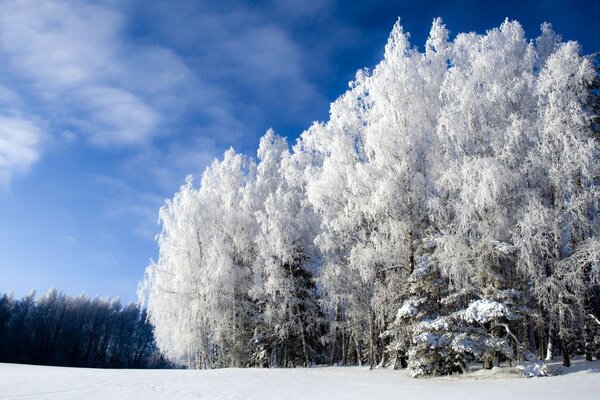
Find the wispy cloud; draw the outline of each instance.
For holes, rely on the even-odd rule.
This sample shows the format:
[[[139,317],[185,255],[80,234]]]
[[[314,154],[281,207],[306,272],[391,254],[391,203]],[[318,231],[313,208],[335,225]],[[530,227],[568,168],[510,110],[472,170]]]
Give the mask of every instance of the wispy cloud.
[[[48,134],[60,141],[71,142],[82,138],[89,144],[107,149],[133,148],[124,163],[145,158],[150,154],[160,160],[170,157],[175,159],[149,171],[164,175],[181,175],[182,169],[197,170],[191,148],[200,150],[200,159],[208,158],[207,148],[211,149],[210,159],[232,145],[243,151],[254,148],[257,138],[265,129],[282,121],[291,126],[316,103],[327,104],[326,100],[302,66],[308,64],[305,52],[283,26],[277,25],[277,16],[304,17],[326,6],[328,2],[311,1],[301,6],[292,2],[273,2],[272,12],[240,2],[220,6],[190,2],[131,2],[43,1],[24,0],[0,3],[0,56],[5,61],[0,67],[0,85],[9,89],[0,95],[10,101],[10,93],[15,93],[11,107],[20,101],[19,111],[45,121]],[[141,22],[136,19],[143,14],[147,20]],[[170,163],[175,171],[164,171]],[[42,148],[37,147],[36,157],[40,157]],[[174,137],[180,144],[170,143]]]
[[[43,135],[41,130],[36,122],[21,116],[12,116],[0,115],[0,185],[7,187],[12,179],[16,175],[26,173],[38,159],[40,154],[40,147]]]
[[[153,27],[167,42],[169,47],[176,49],[181,54],[185,54],[190,66],[203,81],[211,83],[209,99],[227,113],[227,118],[244,122],[247,131],[253,134],[251,141],[256,142],[257,127],[266,129],[272,124],[284,121],[292,125],[303,119],[316,104],[322,104],[326,107],[328,102],[304,67],[310,60],[311,49],[304,49],[291,34],[282,17],[306,15],[307,8],[273,2],[273,7],[258,7],[246,2],[182,2],[175,5],[171,2],[156,1],[151,9],[146,11],[148,21],[159,22]],[[244,141],[245,137],[233,137],[237,142]],[[306,7],[317,7],[314,3]]]
[[[91,141],[96,144],[108,146],[117,143],[128,145],[133,144],[145,143],[155,132],[154,130],[159,121],[159,115],[154,109],[132,93],[122,89],[108,86],[101,87],[97,86],[90,86],[79,90],[75,98],[80,101],[87,118],[81,121],[81,128],[90,133]]]
[[[28,108],[49,120],[50,129],[60,126],[88,138],[91,143],[108,147],[146,144],[160,132],[165,110],[173,115],[173,107],[165,103],[178,103],[175,93],[192,75],[183,62],[170,52],[157,46],[137,45],[127,40],[124,30],[126,19],[119,12],[101,4],[65,1],[23,1],[3,3],[0,7],[0,54],[5,61],[3,69],[4,85],[13,85],[27,101]]]
[[[106,76],[110,71],[117,50],[115,46],[121,20],[117,14],[100,6],[83,3],[46,1],[42,2],[24,0],[19,2],[4,2],[0,10],[0,44],[10,66],[27,79],[38,89],[48,95],[58,95],[67,90],[96,81],[100,75]]]

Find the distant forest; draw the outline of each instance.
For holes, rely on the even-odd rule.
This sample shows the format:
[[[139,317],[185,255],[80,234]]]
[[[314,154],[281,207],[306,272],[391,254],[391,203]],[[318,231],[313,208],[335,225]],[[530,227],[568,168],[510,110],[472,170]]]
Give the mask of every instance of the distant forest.
[[[135,304],[122,305],[118,300],[110,298],[92,298],[84,294],[73,297],[68,296],[51,288],[48,292],[36,299],[34,292],[17,301],[12,295],[4,294],[0,296],[0,362],[79,367],[118,368],[162,368],[170,366],[160,354],[154,342],[152,326],[146,321],[146,313]]]

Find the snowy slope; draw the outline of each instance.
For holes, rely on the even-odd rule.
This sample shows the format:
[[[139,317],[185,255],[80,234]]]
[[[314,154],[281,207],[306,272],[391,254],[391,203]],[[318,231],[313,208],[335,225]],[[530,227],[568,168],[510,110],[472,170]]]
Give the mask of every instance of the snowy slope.
[[[391,399],[395,398],[430,399],[541,399],[572,399],[583,400],[600,398],[600,362],[588,363],[579,360],[574,366],[560,375],[543,378],[524,379],[505,370],[475,372],[461,378],[454,377],[423,379],[411,379],[405,371],[379,370],[372,371],[358,367],[337,367],[300,369],[243,369],[197,370],[104,370],[0,364],[0,399],[145,399],[259,399],[263,400],[274,399]]]

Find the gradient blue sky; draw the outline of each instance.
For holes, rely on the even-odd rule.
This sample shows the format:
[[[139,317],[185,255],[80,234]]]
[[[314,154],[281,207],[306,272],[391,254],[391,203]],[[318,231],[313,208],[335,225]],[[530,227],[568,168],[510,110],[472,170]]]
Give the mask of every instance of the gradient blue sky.
[[[0,292],[13,291],[17,296],[54,287],[68,294],[86,293],[103,296],[118,296],[126,302],[135,300],[136,287],[150,258],[156,258],[157,211],[166,197],[171,197],[189,172],[198,176],[208,163],[229,147],[254,155],[259,138],[270,126],[292,141],[314,120],[327,120],[329,103],[343,92],[359,67],[371,67],[381,59],[387,36],[398,16],[413,44],[422,47],[434,17],[441,16],[453,35],[465,31],[481,32],[500,25],[505,17],[520,20],[530,38],[537,36],[541,22],[548,20],[565,39],[580,41],[585,53],[600,51],[600,1],[426,1],[343,2],[323,0],[235,1],[0,1],[0,240]]]

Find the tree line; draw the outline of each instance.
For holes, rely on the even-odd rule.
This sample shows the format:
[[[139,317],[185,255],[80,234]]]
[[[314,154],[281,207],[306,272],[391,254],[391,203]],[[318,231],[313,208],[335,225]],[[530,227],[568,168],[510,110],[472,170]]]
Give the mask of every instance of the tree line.
[[[518,22],[508,21],[484,34],[460,33],[452,41],[443,22],[436,18],[423,50],[413,47],[398,21],[385,47],[384,59],[372,70],[360,70],[346,92],[331,104],[329,121],[313,123],[290,149],[286,140],[270,130],[261,138],[256,160],[230,149],[205,170],[197,187],[191,177],[160,210],[159,259],[148,267],[138,293],[146,304],[160,350],[169,360],[194,368],[237,366],[297,366],[318,363],[408,367],[414,376],[447,374],[465,370],[469,362],[479,361],[488,369],[502,360],[536,360],[562,355],[564,365],[570,365],[570,353],[584,354],[590,360],[600,355],[600,325],[597,301],[600,266],[598,76],[592,57],[582,56],[577,42],[565,41],[544,23],[539,37],[529,40]]]
[[[161,355],[154,342],[153,329],[147,320],[145,311],[135,304],[122,306],[117,299],[105,298],[92,298],[84,294],[73,297],[67,296],[54,289],[51,289],[36,300],[34,292],[21,299],[15,299],[13,295],[6,294],[0,295],[0,362],[79,367],[118,368],[163,368],[170,365]]]

